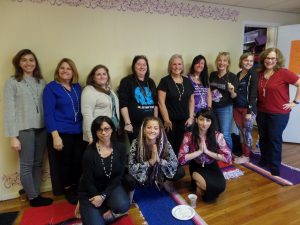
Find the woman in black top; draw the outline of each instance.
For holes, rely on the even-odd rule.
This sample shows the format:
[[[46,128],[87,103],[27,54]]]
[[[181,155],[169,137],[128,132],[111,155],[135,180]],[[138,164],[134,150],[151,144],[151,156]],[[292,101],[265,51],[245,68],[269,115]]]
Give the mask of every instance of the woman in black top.
[[[78,192],[80,205],[79,208],[83,224],[90,225],[101,225],[113,220],[116,214],[124,213],[128,211],[130,205],[129,202],[129,198],[121,183],[124,174],[126,159],[126,147],[121,143],[114,141],[116,129],[111,119],[106,116],[98,116],[93,122],[91,127],[93,139],[93,143],[86,148],[83,159],[83,174],[80,183]]]
[[[145,117],[152,116],[158,117],[157,97],[156,90],[156,86],[154,82],[150,77],[150,72],[149,68],[148,59],[142,55],[138,55],[134,57],[132,64],[132,74],[127,76],[121,80],[118,93],[119,94],[120,110],[125,124],[124,129],[128,134],[128,136],[130,143],[138,136],[139,130],[143,121]]]
[[[230,54],[227,52],[220,52],[216,58],[215,63],[217,70],[211,73],[210,78],[210,85],[212,93],[212,108],[217,118],[220,132],[224,134],[224,137],[228,146],[232,150],[231,128],[233,117],[233,99],[237,97],[236,89],[237,91],[238,80],[235,74],[230,71],[230,63],[231,65]]]
[[[256,72],[253,68],[254,56],[253,54],[248,52],[241,55],[239,62],[239,67],[242,69],[237,75],[239,82],[237,92],[237,96],[234,102],[234,108],[233,112],[235,122],[238,128],[239,129],[243,155],[234,159],[234,162],[238,164],[244,163],[249,161],[250,151],[251,153],[253,139],[252,138],[252,134],[253,124],[255,120],[256,116],[256,103],[257,97],[258,77]]]
[[[168,68],[169,75],[162,78],[158,86],[158,101],[160,112],[164,122],[164,126],[166,130],[169,142],[170,142],[177,156],[179,149],[185,130],[191,126],[193,122],[194,118],[194,89],[191,83],[188,78],[183,76],[183,72],[184,67],[183,60],[181,55],[175,54],[170,58]]]

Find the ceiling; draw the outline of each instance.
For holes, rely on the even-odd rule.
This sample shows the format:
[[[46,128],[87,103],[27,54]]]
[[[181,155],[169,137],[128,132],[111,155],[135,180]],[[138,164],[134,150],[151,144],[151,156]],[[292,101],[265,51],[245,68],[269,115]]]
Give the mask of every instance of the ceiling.
[[[204,2],[209,3],[226,5],[233,6],[249,8],[257,9],[261,9],[273,11],[285,12],[292,13],[296,13],[300,14],[300,0],[191,0],[193,1]]]

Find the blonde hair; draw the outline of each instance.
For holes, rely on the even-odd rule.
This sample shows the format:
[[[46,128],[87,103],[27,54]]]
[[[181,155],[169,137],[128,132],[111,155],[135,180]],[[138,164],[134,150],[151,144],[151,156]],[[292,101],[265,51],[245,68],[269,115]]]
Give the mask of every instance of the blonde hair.
[[[173,54],[169,60],[168,65],[168,73],[171,74],[171,70],[173,69],[171,69],[173,61],[176,59],[180,59],[182,63],[182,67],[181,76],[184,72],[184,62],[182,56],[183,55],[178,54],[174,54],[174,56]]]
[[[217,71],[218,69],[218,62],[222,56],[226,58],[228,62],[228,67],[227,65],[226,71],[229,72],[230,70],[231,63],[230,54],[229,52],[219,52],[215,60],[215,64]]]

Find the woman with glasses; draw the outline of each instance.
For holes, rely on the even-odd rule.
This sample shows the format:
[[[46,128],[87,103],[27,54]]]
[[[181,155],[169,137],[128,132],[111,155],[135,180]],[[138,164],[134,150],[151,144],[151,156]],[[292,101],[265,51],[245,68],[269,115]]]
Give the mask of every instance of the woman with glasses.
[[[90,144],[93,142],[91,131],[91,125],[93,120],[97,117],[101,115],[110,117],[114,123],[115,126],[118,130],[119,124],[119,101],[117,96],[111,87],[110,82],[110,78],[109,71],[107,67],[103,65],[96,65],[91,71],[88,75],[86,82],[87,86],[83,89],[81,97],[81,110],[83,118],[83,139]]]
[[[241,55],[239,62],[239,66],[241,70],[237,75],[239,83],[238,82],[237,96],[234,102],[234,108],[233,112],[234,120],[239,130],[240,136],[240,141],[242,145],[242,149],[243,155],[234,159],[234,162],[238,164],[249,162],[249,158],[252,148],[253,141],[252,134],[253,124],[255,120],[257,112],[256,111],[257,90],[258,80],[257,74],[253,67],[254,59],[254,55],[248,52]]]
[[[121,80],[118,92],[120,104],[120,109],[124,122],[124,128],[125,132],[127,132],[130,143],[138,136],[139,130],[144,118],[148,116],[158,116],[157,98],[156,87],[155,83],[150,77],[150,70],[148,60],[146,56],[140,55],[136,55],[133,60],[131,66],[132,74],[127,76]]]
[[[217,118],[219,128],[220,132],[224,134],[224,137],[229,148],[232,150],[231,128],[233,117],[233,100],[237,95],[237,91],[238,81],[237,77],[234,73],[230,72],[230,67],[231,61],[229,52],[220,52],[216,58],[215,63],[217,70],[210,74],[210,85],[212,93],[212,108]]]
[[[121,184],[124,173],[126,161],[126,149],[125,145],[116,141],[116,128],[112,120],[106,116],[99,116],[92,122],[91,130],[93,141],[87,148],[84,154],[83,161],[83,173],[78,190],[79,202],[79,208],[82,221],[84,225],[103,225],[114,221],[119,215],[127,212],[130,206],[128,195]]]
[[[284,59],[281,51],[277,48],[269,48],[261,53],[259,62],[260,62],[258,85],[258,108],[257,121],[259,136],[259,145],[261,153],[261,158],[259,162],[260,166],[269,168],[272,175],[279,176],[280,174],[281,157],[282,149],[282,134],[287,125],[292,108],[298,105],[300,101],[300,78],[292,72],[284,68]],[[289,95],[289,86],[291,84],[297,87],[297,92],[292,101]]]

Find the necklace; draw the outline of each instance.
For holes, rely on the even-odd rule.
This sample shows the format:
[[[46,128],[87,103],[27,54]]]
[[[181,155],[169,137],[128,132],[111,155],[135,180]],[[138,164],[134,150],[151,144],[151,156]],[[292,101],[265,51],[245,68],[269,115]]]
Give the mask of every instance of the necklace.
[[[76,91],[75,88],[70,87],[72,88],[71,89],[70,93],[72,90],[73,89],[76,97],[77,103],[77,110],[76,112],[74,101],[69,92],[65,87],[61,84],[61,85],[63,89],[70,99],[71,103],[72,103],[72,107],[74,112],[74,121],[77,122],[77,116],[79,112],[79,99]]]
[[[179,94],[179,96],[178,100],[181,101],[183,95],[185,90],[184,87],[183,83],[183,79],[181,76],[181,83],[176,83],[174,79],[172,77],[172,79]],[[182,85],[182,91],[180,91],[179,86],[180,85]]]
[[[105,166],[104,161],[102,157],[100,151],[101,153],[101,148],[99,143],[96,143],[96,147],[98,152],[100,156],[101,165],[102,165],[104,171],[105,177],[106,175],[109,179],[111,176],[112,172],[113,156],[113,150],[111,154],[110,166],[109,171],[107,171]]]
[[[135,78],[135,79],[138,85],[142,91],[143,95],[145,99],[146,101],[148,96],[147,93],[147,92],[144,87],[144,86],[141,85],[138,80],[136,76],[134,74]],[[147,86],[150,91],[148,80],[147,81]]]
[[[263,97],[267,96],[266,95],[266,87],[268,83],[268,82],[273,74],[272,72],[268,77],[265,72],[261,80],[262,94]],[[265,84],[264,81],[264,80],[266,80]]]
[[[37,90],[34,90],[34,89],[26,80],[26,78],[24,78],[24,81],[27,87],[31,93],[34,103],[34,104],[36,108],[36,112],[39,113],[39,108],[38,104],[39,106],[38,95],[38,86],[35,80],[35,88]]]

